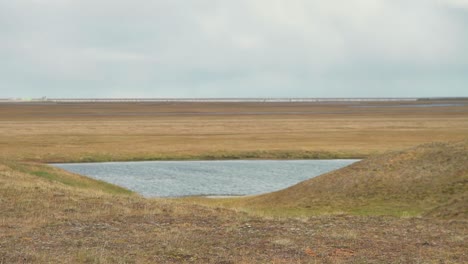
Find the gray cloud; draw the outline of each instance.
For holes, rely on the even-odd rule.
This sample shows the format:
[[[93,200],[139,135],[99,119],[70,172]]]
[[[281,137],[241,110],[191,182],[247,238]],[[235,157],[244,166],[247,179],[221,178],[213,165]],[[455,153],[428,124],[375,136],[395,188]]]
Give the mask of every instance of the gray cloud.
[[[28,0],[0,1],[0,97],[21,96],[80,97],[117,97],[150,96],[156,97],[311,96],[468,96],[468,50],[468,5],[463,0],[356,0],[344,1],[292,0],[187,1],[177,0],[94,1],[86,0]]]

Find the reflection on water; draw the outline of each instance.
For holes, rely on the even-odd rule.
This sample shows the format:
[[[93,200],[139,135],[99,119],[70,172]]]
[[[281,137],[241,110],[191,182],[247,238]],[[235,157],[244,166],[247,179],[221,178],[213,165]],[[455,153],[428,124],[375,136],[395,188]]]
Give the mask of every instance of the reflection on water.
[[[170,197],[194,195],[247,195],[264,193],[279,190],[324,173],[352,164],[358,160],[237,160],[235,161],[167,161],[133,162],[88,163],[70,164],[53,164],[53,166],[125,187],[148,197]]]

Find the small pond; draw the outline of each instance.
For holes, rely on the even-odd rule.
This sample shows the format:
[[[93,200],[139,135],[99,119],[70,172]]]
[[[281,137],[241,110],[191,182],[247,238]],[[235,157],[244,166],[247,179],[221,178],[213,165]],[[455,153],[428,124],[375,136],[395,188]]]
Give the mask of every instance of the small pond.
[[[84,163],[60,164],[51,165],[76,173],[118,185],[139,193],[147,197],[174,197],[198,195],[211,196],[232,196],[260,194],[279,190],[324,173],[350,165],[359,160],[232,160],[226,161],[164,161],[130,162]]]

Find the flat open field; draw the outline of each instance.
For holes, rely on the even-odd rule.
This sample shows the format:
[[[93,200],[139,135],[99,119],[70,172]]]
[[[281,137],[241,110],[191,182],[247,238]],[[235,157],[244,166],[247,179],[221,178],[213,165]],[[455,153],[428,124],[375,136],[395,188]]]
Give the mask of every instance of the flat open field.
[[[51,162],[168,159],[259,158],[330,158],[361,157],[416,145],[427,142],[467,139],[468,131],[468,101],[442,101],[390,102],[254,103],[98,103],[0,103],[0,159]]]

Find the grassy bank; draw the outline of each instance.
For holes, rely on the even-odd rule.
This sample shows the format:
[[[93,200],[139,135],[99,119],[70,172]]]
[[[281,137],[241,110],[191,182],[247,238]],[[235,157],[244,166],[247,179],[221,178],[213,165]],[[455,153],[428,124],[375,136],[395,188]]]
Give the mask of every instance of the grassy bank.
[[[133,192],[122,187],[98,180],[71,173],[60,169],[45,165],[36,163],[16,162],[3,162],[3,164],[16,171],[38,177],[54,184],[58,183],[70,187],[90,191],[90,190],[102,192],[110,194],[119,194],[131,195]]]

